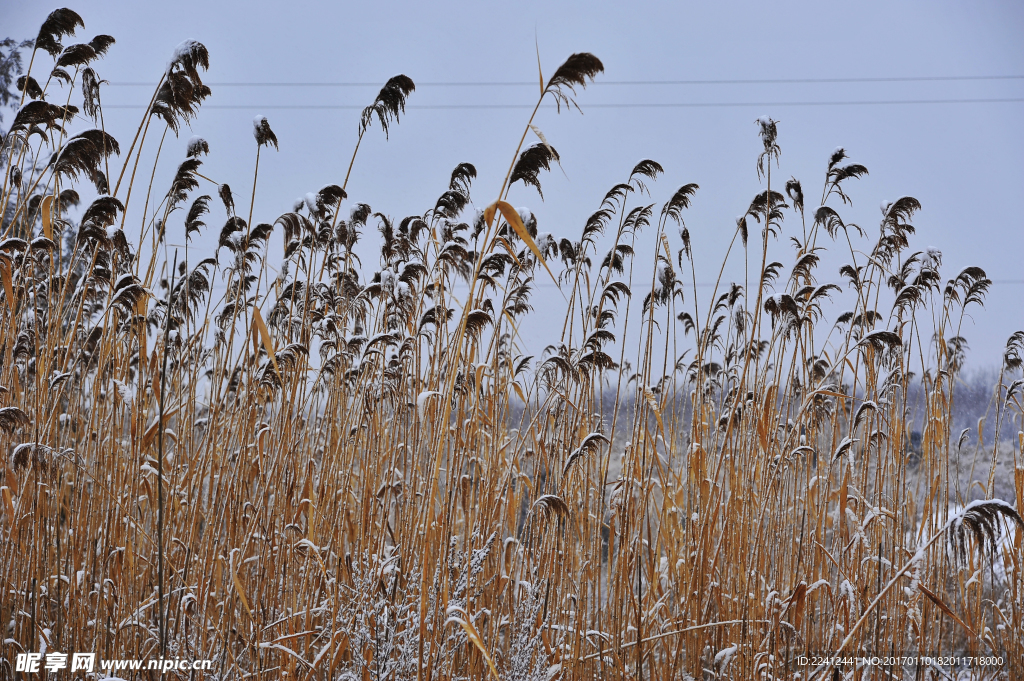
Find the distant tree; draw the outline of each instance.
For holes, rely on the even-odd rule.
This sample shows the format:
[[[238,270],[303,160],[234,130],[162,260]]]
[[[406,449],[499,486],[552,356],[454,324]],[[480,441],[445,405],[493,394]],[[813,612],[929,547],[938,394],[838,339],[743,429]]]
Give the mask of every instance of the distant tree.
[[[16,88],[17,79],[22,73],[22,63],[21,50],[33,47],[33,41],[29,40],[19,42],[11,38],[5,38],[0,43],[0,125],[4,120],[4,111],[9,108],[13,109],[17,107],[20,101],[20,93]],[[7,163],[9,151],[6,136],[7,130],[0,126],[0,171],[9,172]],[[3,207],[2,226],[5,230],[13,214],[13,204],[9,199]]]
[[[0,43],[0,122],[3,122],[3,110],[9,107],[16,106],[20,98],[20,94],[15,87],[17,78],[22,72],[22,65],[21,50],[31,48],[34,42],[30,40],[19,42],[11,38],[5,38]]]

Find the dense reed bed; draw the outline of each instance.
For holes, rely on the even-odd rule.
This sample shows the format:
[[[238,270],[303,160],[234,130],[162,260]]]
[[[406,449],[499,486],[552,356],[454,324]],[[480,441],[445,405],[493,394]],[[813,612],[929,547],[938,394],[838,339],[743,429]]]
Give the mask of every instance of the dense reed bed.
[[[346,181],[314,191],[280,217],[252,215],[260,157],[279,142],[265,117],[254,120],[254,150],[254,177],[249,206],[201,173],[208,143],[193,137],[187,159],[156,157],[178,167],[171,187],[155,187],[141,153],[186,130],[206,97],[207,48],[189,40],[176,49],[143,119],[118,142],[104,126],[97,62],[113,38],[63,46],[84,23],[72,10],[56,10],[39,31],[3,150],[0,334],[0,591],[1,677],[12,678],[16,652],[96,652],[100,657],[210,659],[214,668],[188,678],[409,679],[946,678],[928,663],[854,668],[799,662],[805,654],[1002,656],[1004,665],[971,667],[974,678],[1004,678],[1024,665],[1024,592],[1019,509],[1023,499],[1020,371],[1024,331],[1008,340],[989,416],[995,439],[951,431],[952,389],[963,367],[962,320],[992,284],[977,266],[944,278],[939,251],[913,249],[915,198],[904,196],[883,207],[878,227],[858,227],[841,216],[866,168],[833,151],[807,200],[799,180],[781,178],[778,128],[769,117],[757,122],[764,152],[751,164],[764,186],[737,224],[722,270],[748,272],[742,284],[721,283],[710,297],[697,298],[693,259],[706,258],[684,222],[698,185],[662,192],[660,163],[644,160],[601,197],[575,240],[537,233],[535,217],[504,202],[517,182],[539,189],[558,153],[527,122],[500,192],[470,203],[474,166],[459,164],[425,213],[398,220],[347,197]],[[538,282],[555,279],[569,306],[558,343],[542,350],[518,337]],[[541,86],[539,101],[571,107],[604,66],[591,54],[573,54]],[[362,113],[353,145],[398,123],[415,83],[397,75]],[[166,245],[215,233],[217,254]],[[994,499],[997,472],[1013,468],[1012,498]],[[826,248],[850,261],[837,274],[817,269]],[[792,240],[789,263],[768,261],[775,240]],[[357,257],[360,238],[379,244],[379,262]],[[283,262],[267,262],[272,239],[284,242]],[[634,257],[637,243],[654,244],[650,262]],[[78,207],[88,183],[100,197]],[[915,412],[907,396],[914,385],[923,408]],[[831,303],[851,310],[827,320]]]

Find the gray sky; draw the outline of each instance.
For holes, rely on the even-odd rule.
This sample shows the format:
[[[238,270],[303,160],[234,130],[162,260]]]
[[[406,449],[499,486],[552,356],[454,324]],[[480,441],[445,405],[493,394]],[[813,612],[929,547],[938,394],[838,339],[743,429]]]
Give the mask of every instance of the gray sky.
[[[909,194],[923,202],[912,249],[940,248],[945,279],[967,265],[980,265],[996,283],[987,304],[965,328],[971,365],[995,364],[1008,334],[1024,325],[1024,228],[1018,208],[1024,183],[1024,79],[817,83],[619,84],[652,81],[1024,76],[1024,4],[1007,2],[715,3],[406,3],[204,2],[148,3],[105,0],[68,4],[86,20],[80,41],[105,32],[118,40],[96,70],[114,85],[105,89],[106,125],[126,150],[154,86],[176,44],[189,37],[208,47],[212,65],[204,79],[214,91],[191,128],[166,143],[155,183],[162,195],[192,133],[206,138],[212,147],[203,172],[233,187],[240,210],[248,207],[255,150],[251,120],[265,113],[282,147],[262,155],[254,222],[271,222],[307,191],[342,181],[357,135],[358,109],[293,107],[366,106],[389,76],[404,72],[419,84],[407,111],[386,142],[378,127],[366,135],[349,187],[350,197],[398,219],[431,208],[457,162],[470,161],[480,171],[472,193],[480,208],[494,199],[537,94],[536,37],[546,77],[572,52],[591,51],[604,62],[605,73],[577,99],[585,115],[543,110],[535,122],[562,156],[562,168],[542,177],[545,200],[518,184],[509,199],[536,212],[541,230],[574,239],[609,187],[624,180],[637,160],[655,158],[667,171],[651,192],[660,205],[681,183],[696,182],[702,186],[685,218],[693,236],[699,282],[713,281],[738,217],[762,187],[754,168],[760,145],[754,119],[767,114],[780,121],[781,166],[772,173],[782,183],[792,175],[802,181],[809,211],[816,206],[829,153],[840,145],[871,174],[848,185],[853,206],[839,209],[842,217],[876,233],[881,202]],[[34,37],[50,6],[2,0],[3,34],[18,38]],[[769,257],[792,264],[788,235],[801,233],[799,221],[788,211],[781,238]],[[1013,102],[820,105],[824,102],[877,102],[1017,99]],[[835,281],[848,254],[824,259],[818,281]],[[363,86],[241,87],[221,83],[369,83]],[[538,314],[527,331],[544,345],[558,336]],[[127,233],[134,242],[143,215],[133,198]],[[639,249],[638,272],[650,269],[650,247]],[[224,218],[218,204],[208,223],[215,234]],[[154,136],[140,168],[151,170]],[[742,281],[742,259],[725,276]]]

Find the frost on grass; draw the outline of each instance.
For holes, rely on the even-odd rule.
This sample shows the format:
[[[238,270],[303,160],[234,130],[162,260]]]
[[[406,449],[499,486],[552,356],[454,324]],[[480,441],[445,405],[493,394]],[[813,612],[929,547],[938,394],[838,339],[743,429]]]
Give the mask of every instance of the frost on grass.
[[[352,649],[359,652],[341,671],[342,677],[361,678],[367,673],[376,678],[410,678],[415,676],[419,658],[419,642],[420,620],[418,591],[420,582],[419,573],[411,572],[404,576],[398,569],[391,569],[399,562],[397,554],[383,560],[377,555],[364,554],[360,559],[353,561],[351,569],[351,586],[345,587],[347,597],[342,601],[344,605],[334,619],[334,626],[350,633]],[[399,588],[399,581],[405,584],[405,588]],[[432,627],[432,620],[428,619],[427,626]],[[430,652],[428,642],[426,652]]]

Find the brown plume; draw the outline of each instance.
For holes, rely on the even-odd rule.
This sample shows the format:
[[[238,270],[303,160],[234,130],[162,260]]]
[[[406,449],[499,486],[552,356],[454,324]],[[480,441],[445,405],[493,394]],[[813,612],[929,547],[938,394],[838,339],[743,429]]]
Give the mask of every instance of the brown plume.
[[[415,90],[415,84],[410,78],[404,75],[397,75],[388,80],[372,104],[363,110],[360,123],[360,134],[364,134],[372,122],[374,116],[377,117],[387,138],[392,119],[398,123],[400,112],[404,114],[406,101],[409,94]]]
[[[77,27],[84,27],[84,22],[78,14],[68,8],[61,8],[51,12],[41,26],[34,47],[47,51],[51,56],[56,57],[61,53],[62,47],[60,39],[65,36],[74,34]]]
[[[549,145],[538,143],[523,151],[515,165],[509,181],[510,185],[521,179],[525,184],[534,186],[543,199],[539,177],[540,170],[550,170],[551,161],[557,162],[559,158],[557,151]]]
[[[559,111],[563,104],[575,106],[579,109],[573,98],[576,93],[575,87],[585,88],[588,82],[592,82],[596,75],[605,71],[602,63],[595,55],[588,53],[575,53],[570,56],[556,71],[549,80],[544,90],[545,94],[549,92],[554,96]]]

